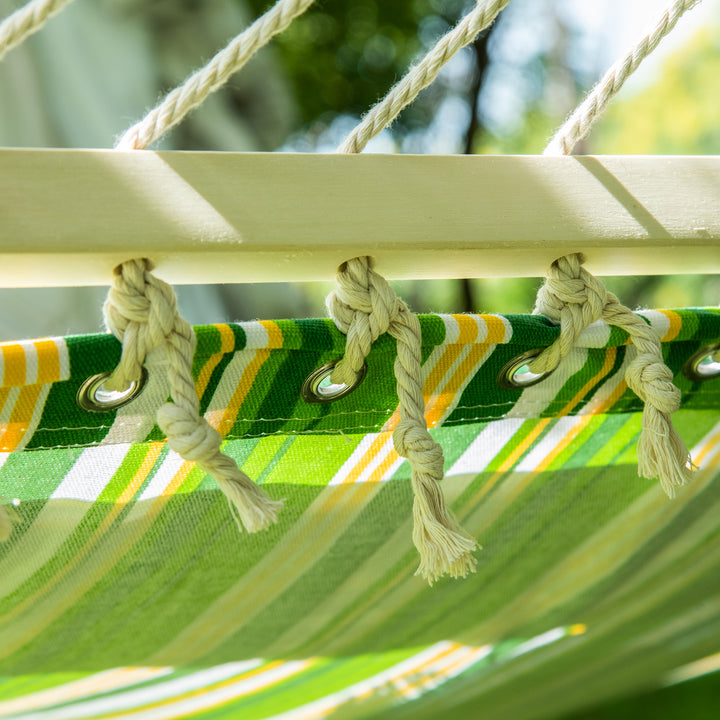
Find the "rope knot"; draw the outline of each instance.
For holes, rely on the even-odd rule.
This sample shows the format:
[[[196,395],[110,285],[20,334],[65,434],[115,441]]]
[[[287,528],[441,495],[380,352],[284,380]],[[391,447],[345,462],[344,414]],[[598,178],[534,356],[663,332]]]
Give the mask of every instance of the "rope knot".
[[[579,254],[575,254],[553,261],[545,283],[538,294],[535,310],[535,314],[542,314],[557,322],[563,322],[563,312],[570,312],[569,320],[581,331],[588,325],[600,319],[604,308],[608,301],[608,292],[602,283],[582,267],[583,257]]]
[[[332,382],[351,382],[372,348],[372,343],[386,331],[397,340],[397,356],[394,367],[398,393],[400,420],[394,428],[393,437],[396,452],[409,460],[414,499],[413,510],[414,521],[413,540],[420,554],[419,573],[431,584],[441,575],[464,576],[475,568],[475,560],[472,554],[476,546],[475,540],[460,529],[446,505],[439,483],[444,473],[443,449],[430,437],[425,420],[420,323],[404,302],[398,298],[385,279],[372,270],[372,258],[362,256],[343,263],[338,272],[336,290],[327,298],[327,308],[336,325],[347,337],[344,358],[336,365],[331,378]]]
[[[203,465],[209,464],[219,451],[222,439],[220,433],[208,424],[204,418],[186,408],[180,406],[174,403],[166,403],[157,410],[157,421],[160,428],[167,437],[170,448],[187,460]]]
[[[433,440],[425,427],[421,427],[411,419],[406,419],[399,422],[393,432],[393,439],[395,448],[399,455],[407,458],[412,467],[437,479],[442,479],[444,472],[444,458],[441,446]]]
[[[340,331],[347,335],[347,345],[344,359],[336,367],[331,377],[332,382],[351,384],[355,379],[374,342],[382,335],[388,332],[400,318],[406,306],[396,295],[386,280],[372,269],[372,258],[360,256],[343,264],[338,272],[336,288],[327,296],[326,303],[328,313]]]
[[[640,353],[629,365],[626,372],[626,380],[628,385],[643,401],[647,402],[648,398],[652,398],[652,403],[659,411],[670,415],[679,408],[681,399],[681,392],[673,383],[673,374],[666,364],[650,353]]]

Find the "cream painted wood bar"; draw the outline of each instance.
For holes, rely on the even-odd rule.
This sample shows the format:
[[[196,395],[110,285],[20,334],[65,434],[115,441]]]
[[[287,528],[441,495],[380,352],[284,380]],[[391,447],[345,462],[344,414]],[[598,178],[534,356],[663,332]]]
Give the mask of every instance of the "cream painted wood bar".
[[[341,262],[358,255],[374,255],[379,271],[388,278],[514,277],[542,275],[552,259],[571,252],[584,252],[589,270],[597,274],[648,274],[715,273],[720,271],[720,157],[640,156],[605,156],[601,157],[344,155],[0,149],[0,283],[1,287],[107,285],[117,263],[135,257],[152,258],[159,276],[172,283],[211,283],[330,280]]]

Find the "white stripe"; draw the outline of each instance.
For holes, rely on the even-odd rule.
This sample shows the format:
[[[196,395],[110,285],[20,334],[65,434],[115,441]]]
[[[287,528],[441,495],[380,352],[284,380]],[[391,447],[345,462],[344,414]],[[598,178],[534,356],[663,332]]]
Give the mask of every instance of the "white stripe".
[[[238,387],[238,379],[243,378],[247,369],[257,356],[257,350],[247,351],[243,350],[236,353],[226,367],[219,381],[208,406],[205,417],[210,424],[224,434],[228,433],[231,427],[219,427],[228,406]]]
[[[37,349],[33,341],[25,341],[21,343],[25,356],[26,369],[25,378],[25,385],[32,385],[37,384],[39,368]]]
[[[379,433],[370,433],[365,435],[351,454],[335,474],[328,484],[328,486],[343,484],[354,469],[363,459],[368,452],[370,448],[380,435]],[[382,453],[387,446],[387,440],[383,447],[378,454]]]
[[[128,452],[128,445],[86,448],[43,507],[28,531],[19,537],[11,552],[0,562],[0,595],[8,596],[54,556],[84,517],[119,467]]]
[[[11,699],[0,703],[0,715],[4,717],[9,714],[48,708],[53,705],[69,702],[79,699],[84,699],[92,695],[114,691],[149,681],[163,676],[172,673],[173,669],[169,667],[159,668],[119,668],[100,672],[80,679]]]
[[[150,708],[129,714],[125,717],[134,720],[170,720],[174,718],[182,718],[205,711],[274,685],[291,676],[297,674],[312,665],[314,661],[303,660],[286,662],[267,671],[214,690],[209,691],[155,708]]]
[[[452,315],[446,314],[438,314],[445,326],[445,338],[444,343],[436,347],[443,348],[443,345],[456,344],[460,336],[460,328],[459,324]]]
[[[245,350],[267,349],[270,342],[269,334],[266,328],[258,321],[241,322],[241,326],[246,335],[246,343]]]
[[[541,382],[525,389],[515,404],[507,413],[505,417],[517,417],[532,418],[539,417],[543,412],[547,411],[561,389],[567,382],[570,377],[581,371],[585,364],[587,357],[587,350],[583,348],[574,348],[559,365],[556,370]]]
[[[525,422],[525,418],[507,418],[489,423],[472,442],[447,472],[447,476],[471,473],[476,475],[484,470],[513,437]]]
[[[163,495],[168,487],[173,481],[181,467],[186,462],[180,455],[169,449],[167,455],[139,497],[137,501],[149,500]]]
[[[52,494],[50,500],[66,499],[79,500],[90,503],[94,502],[113,477],[130,450],[131,444],[119,444],[105,447],[91,447],[84,450],[76,462]]]
[[[438,667],[447,666],[444,658],[426,668],[422,667],[453,647],[453,642],[443,641],[432,646],[392,667],[342,690],[286,712],[272,716],[266,720],[313,720],[325,717],[347,702],[379,690],[385,691],[386,687],[395,697],[388,697],[388,704],[397,698],[399,692],[409,699],[411,690],[405,677],[410,676],[416,682],[429,679],[422,677],[431,673],[433,666]],[[475,663],[490,652],[490,648],[477,648],[478,654],[472,659]],[[447,656],[457,659],[456,651]],[[467,647],[459,647],[461,653],[467,651]],[[454,676],[449,674],[445,679]],[[461,669],[466,669],[467,664]]]
[[[547,433],[523,458],[514,471],[515,473],[534,472],[541,463],[556,449],[558,445],[575,427],[586,423],[586,420],[573,416],[559,417]]]
[[[635,313],[642,316],[648,320],[651,326],[658,336],[661,339],[669,333],[671,324],[670,319],[666,314],[655,310],[642,310]]]
[[[604,320],[598,320],[590,325],[582,331],[576,343],[576,347],[591,348],[602,348],[606,347],[609,341],[611,332],[611,328]]]
[[[194,673],[126,692],[117,692],[108,696],[34,714],[38,720],[77,720],[81,718],[94,717],[109,713],[136,708],[172,698],[198,690],[251,670],[261,665],[264,661],[256,660],[219,665]]]
[[[52,339],[55,343],[58,350],[60,374],[59,379],[60,381],[64,381],[70,379],[70,363],[68,346],[64,338],[60,337]]]

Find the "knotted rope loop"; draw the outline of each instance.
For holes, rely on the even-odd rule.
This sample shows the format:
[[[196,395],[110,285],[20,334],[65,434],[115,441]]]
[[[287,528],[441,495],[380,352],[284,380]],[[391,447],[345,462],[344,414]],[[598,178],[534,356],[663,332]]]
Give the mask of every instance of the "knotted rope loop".
[[[638,463],[640,476],[659,479],[663,488],[670,497],[691,477],[693,465],[686,447],[673,427],[670,415],[680,407],[681,393],[673,383],[673,374],[663,360],[660,338],[645,321],[620,303],[616,296],[605,289],[601,282],[582,267],[584,259],[579,253],[557,259],[550,268],[546,282],[539,293],[534,313],[542,313],[552,320],[560,323],[560,335],[554,343],[543,351],[529,366],[531,372],[541,372],[554,368],[572,349],[582,331],[589,325],[599,319],[623,329],[627,332],[637,353],[627,366],[625,378],[628,386],[644,403],[641,435],[638,445]]]
[[[233,460],[221,452],[222,437],[199,413],[199,403],[192,374],[192,363],[196,341],[192,327],[178,314],[176,296],[171,287],[153,275],[151,263],[145,259],[127,261],[115,269],[113,284],[104,307],[105,319],[108,327],[123,343],[120,363],[105,384],[107,389],[124,389],[134,380],[139,379],[147,354],[154,349],[165,348],[172,402],[161,406],[157,413],[158,425],[168,438],[168,445],[186,460],[196,463],[200,468],[213,475],[231,503],[231,508],[238,525],[252,532],[262,529],[275,522],[283,503],[271,499],[241,471]]]
[[[351,382],[369,354],[373,342],[386,331],[397,340],[397,356],[394,367],[397,383],[400,419],[393,432],[393,441],[398,455],[407,458],[410,464],[414,503],[413,507],[414,523],[413,540],[419,552],[421,560],[418,572],[431,584],[442,575],[465,576],[474,569],[476,561],[472,554],[477,542],[459,528],[447,507],[438,483],[444,475],[444,460],[442,450],[429,434],[424,416],[425,402],[422,392],[421,335],[419,320],[397,296],[384,278],[373,270],[372,258],[358,256],[339,267],[335,289],[328,297],[326,303],[330,315],[339,329],[347,335],[345,356],[336,367],[331,378],[332,383]]]
[[[601,282],[582,267],[583,257],[579,253],[557,259],[549,269],[545,283],[539,290],[533,313],[543,315],[560,325],[560,335],[557,341],[547,348],[534,360],[529,364],[529,369],[534,373],[541,373],[554,370],[573,348],[584,329],[601,318],[610,295]]]

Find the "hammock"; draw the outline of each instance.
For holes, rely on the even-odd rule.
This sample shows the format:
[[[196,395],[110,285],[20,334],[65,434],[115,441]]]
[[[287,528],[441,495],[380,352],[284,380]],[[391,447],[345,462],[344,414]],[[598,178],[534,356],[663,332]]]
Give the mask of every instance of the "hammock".
[[[223,182],[201,184],[204,157],[140,152],[185,116],[312,2],[282,0],[126,133],[112,152],[2,151],[18,184],[4,232],[17,233],[23,205],[45,196],[72,223],[72,191],[50,191],[46,177],[76,163],[89,195],[102,201],[84,237],[68,248],[62,235],[44,241],[41,222],[26,247],[3,241],[5,283],[53,282],[42,265],[57,261],[91,281],[112,282],[104,314],[111,333],[2,343],[0,480],[0,718],[305,718],[543,718],[688,675],[685,667],[717,651],[720,599],[717,591],[720,427],[716,393],[720,367],[720,309],[629,310],[584,266],[610,270],[619,260],[706,270],[718,264],[717,224],[706,187],[719,171],[712,159],[644,160],[659,171],[650,191],[636,184],[637,167],[620,159],[507,158],[351,158],[429,84],[449,58],[490,23],[508,2],[480,2],[371,110],[333,158],[307,159],[334,173],[366,173],[365,192],[382,164],[399,177],[450,178],[453,171],[499,179],[483,212],[465,208],[465,236],[448,244],[446,268],[436,246],[440,225],[422,236],[425,185],[413,200],[403,188],[401,240],[329,242],[333,223],[310,253],[302,254],[302,239],[281,243],[282,229],[305,205],[306,234],[325,210],[312,179],[300,201],[276,212],[281,229],[264,244],[256,221],[268,213],[233,218],[224,181],[245,172],[246,202],[255,209],[297,156],[220,156],[214,162]],[[289,279],[338,271],[326,319],[262,321],[191,328],[178,313],[172,288],[158,276],[178,281],[216,271],[234,252],[247,253],[246,280],[274,271]],[[488,262],[492,274],[533,273],[540,262],[550,267],[533,315],[414,315],[387,283],[384,271],[400,258],[412,274],[449,273]],[[122,165],[189,182],[175,207],[188,231],[135,246],[111,181]],[[521,219],[494,247],[486,237],[517,206],[500,202],[518,178],[526,178],[529,200],[539,209],[557,167],[577,178],[578,196],[616,209],[594,223],[574,217],[553,242],[532,242],[533,219]],[[655,25],[606,75],[551,142],[547,153],[568,154],[629,75],[696,2],[674,2]],[[0,25],[0,57],[69,2],[32,2]],[[661,226],[666,257],[647,257],[648,222]],[[111,242],[94,249],[90,240],[107,212],[115,213]],[[449,192],[445,220],[466,203]],[[363,214],[363,200],[350,204],[348,224]],[[253,162],[269,174],[247,183]],[[378,208],[388,188],[380,183],[371,197]],[[218,241],[205,260],[196,248]],[[597,183],[611,190],[611,199],[594,191]]]

